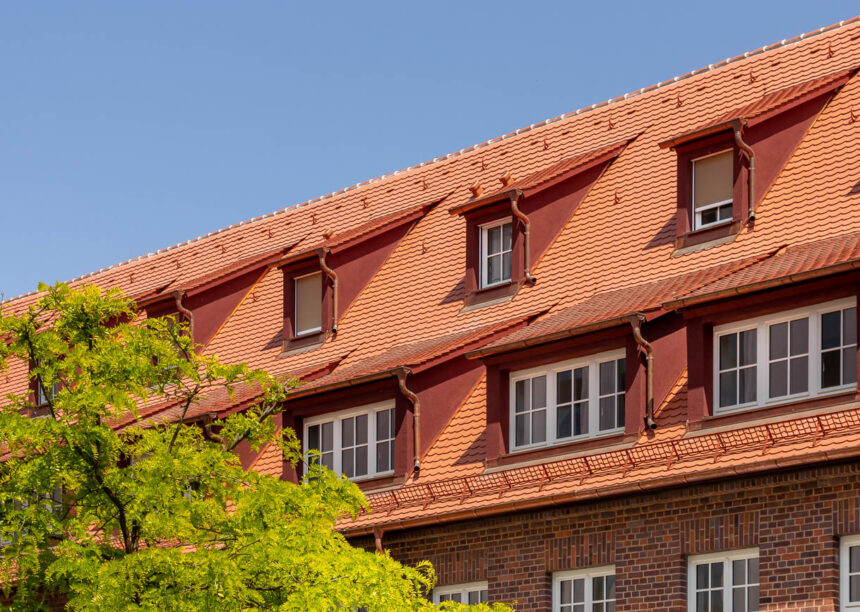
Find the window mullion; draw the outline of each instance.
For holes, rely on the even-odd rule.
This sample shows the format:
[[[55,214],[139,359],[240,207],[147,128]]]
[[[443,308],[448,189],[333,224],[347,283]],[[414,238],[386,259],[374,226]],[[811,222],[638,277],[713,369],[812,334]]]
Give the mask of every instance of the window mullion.
[[[342,474],[342,456],[343,452],[342,447],[342,422],[340,417],[335,417],[332,422],[333,426],[332,438],[333,442],[333,462],[335,474]]]
[[[822,357],[821,344],[821,311],[815,311],[808,316],[815,321],[810,321],[809,330],[810,335],[809,342],[810,355],[809,359],[810,379],[810,392],[816,394],[821,391],[821,361]]]
[[[762,405],[769,396],[769,380],[770,374],[769,361],[769,325],[765,322],[758,324],[757,330],[756,349],[757,353],[756,358],[756,405]],[[738,342],[738,349],[740,353],[740,342]],[[786,362],[787,369],[790,362]],[[789,380],[786,385],[790,384]]]
[[[377,469],[376,460],[377,456],[376,447],[377,418],[380,411],[369,411],[368,416],[368,434],[367,438],[368,446],[368,475],[374,475],[380,471]]]
[[[557,425],[556,370],[546,370],[547,385],[546,400],[547,406],[546,411],[546,422],[547,432],[546,436],[547,444],[554,444],[558,441],[557,434]]]
[[[587,437],[593,437],[599,430],[599,376],[598,367],[596,362],[591,362],[587,363],[589,382],[588,405],[588,409],[589,419]]]

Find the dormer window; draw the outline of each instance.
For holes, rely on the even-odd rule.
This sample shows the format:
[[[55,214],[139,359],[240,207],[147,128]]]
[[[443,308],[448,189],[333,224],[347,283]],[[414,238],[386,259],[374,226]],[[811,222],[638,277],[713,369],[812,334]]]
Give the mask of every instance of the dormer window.
[[[625,423],[625,397],[626,379],[624,350],[620,350],[533,369],[510,373],[511,449],[522,450],[540,446],[560,444],[623,431]]]
[[[513,226],[511,218],[507,218],[498,221],[480,226],[481,264],[481,288],[487,288],[505,283],[511,282],[513,239]]]
[[[692,160],[692,172],[693,192],[692,201],[694,216],[694,229],[698,230],[730,222],[733,217],[733,151],[730,149]]]
[[[295,307],[294,326],[294,335],[297,337],[320,332],[322,328],[322,272],[315,272],[294,279],[294,303]]]
[[[318,451],[319,459],[324,466],[353,480],[359,480],[392,474],[394,469],[394,455],[395,423],[393,402],[385,402],[371,406],[305,419],[304,432],[305,455],[308,461],[315,460],[310,451]]]

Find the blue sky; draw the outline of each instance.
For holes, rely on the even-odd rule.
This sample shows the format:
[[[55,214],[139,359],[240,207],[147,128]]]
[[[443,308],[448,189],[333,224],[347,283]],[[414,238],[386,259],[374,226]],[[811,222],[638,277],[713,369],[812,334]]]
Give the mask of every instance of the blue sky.
[[[857,1],[697,2],[450,1],[419,2],[208,2],[5,2],[0,9],[0,290],[7,298],[34,289],[37,282],[68,279],[505,133],[855,15]]]

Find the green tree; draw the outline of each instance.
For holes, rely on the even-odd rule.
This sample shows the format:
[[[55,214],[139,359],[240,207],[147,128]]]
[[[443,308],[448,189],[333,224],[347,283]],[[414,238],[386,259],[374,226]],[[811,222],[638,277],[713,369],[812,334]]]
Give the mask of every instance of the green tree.
[[[257,609],[312,610],[419,610],[430,606],[423,597],[435,580],[429,562],[408,568],[389,557],[352,547],[333,527],[340,516],[356,514],[365,502],[358,487],[313,463],[301,485],[242,469],[234,449],[244,440],[256,449],[267,443],[279,444],[289,461],[303,460],[293,432],[277,432],[272,418],[296,381],[285,381],[244,365],[230,365],[196,352],[185,326],[170,318],[143,319],[119,290],[102,291],[92,286],[76,290],[61,284],[40,287],[44,295],[24,312],[0,315],[0,369],[15,359],[30,364],[30,377],[45,405],[37,410],[29,394],[7,396],[0,401],[0,577],[7,601],[15,609],[35,609],[57,595],[75,610],[228,610]],[[204,426],[185,422],[194,405],[218,395],[256,398],[248,409]],[[172,406],[173,419],[156,420],[145,416],[160,406]]]

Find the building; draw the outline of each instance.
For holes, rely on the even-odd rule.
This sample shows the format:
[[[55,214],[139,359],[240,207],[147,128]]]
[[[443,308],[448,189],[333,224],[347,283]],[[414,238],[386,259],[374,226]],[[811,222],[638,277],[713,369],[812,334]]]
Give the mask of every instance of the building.
[[[434,597],[515,601],[519,610],[860,610],[860,397],[858,393],[857,303],[860,279],[860,19],[855,18],[524,129],[416,166],[93,273],[74,282],[121,287],[149,313],[186,316],[203,351],[304,379],[279,418],[330,466],[361,483],[372,510],[339,526],[359,546],[384,548],[407,564],[429,558],[440,577]],[[302,476],[273,447],[241,454],[246,466],[292,480]],[[1,392],[27,390],[26,364],[15,364],[0,383]],[[195,418],[243,407],[221,399],[199,406]],[[36,299],[29,294],[8,302],[15,309]]]

